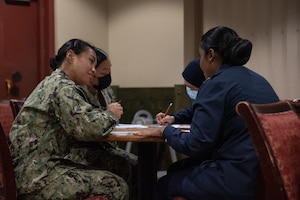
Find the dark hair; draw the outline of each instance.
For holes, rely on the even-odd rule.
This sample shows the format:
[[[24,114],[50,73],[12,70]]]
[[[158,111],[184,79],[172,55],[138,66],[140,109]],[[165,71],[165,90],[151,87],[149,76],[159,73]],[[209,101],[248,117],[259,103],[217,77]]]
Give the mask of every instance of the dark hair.
[[[73,50],[73,52],[77,55],[78,55],[83,52],[88,48],[95,50],[95,47],[90,44],[87,42],[80,39],[71,39],[62,45],[62,46],[58,51],[57,55],[56,55],[51,58],[50,59],[50,67],[54,70],[60,67],[66,56],[67,51],[69,50]]]
[[[105,102],[105,98],[101,91],[102,90],[110,86],[111,82],[111,73],[108,74],[103,77],[99,78],[98,79],[98,85],[94,87],[98,90],[98,91],[97,95],[98,99],[99,102],[102,107],[106,107],[107,105],[106,100]]]
[[[111,75],[110,73],[103,77],[99,77],[98,80],[98,85],[95,85],[94,88],[95,88],[99,91],[100,91],[108,87],[111,83]],[[95,47],[95,50],[97,59],[97,63],[96,68],[109,57],[107,53],[103,50],[99,48]]]
[[[252,49],[252,44],[249,40],[240,38],[237,33],[233,30],[227,27],[222,26],[218,26],[211,29],[203,35],[201,41],[200,46],[207,54],[210,48],[211,48],[221,56],[223,64],[236,65],[243,65],[247,63],[250,58]]]
[[[103,61],[104,61],[108,58],[108,54],[103,50],[99,48],[95,47],[94,49],[96,53],[97,61],[96,69]]]

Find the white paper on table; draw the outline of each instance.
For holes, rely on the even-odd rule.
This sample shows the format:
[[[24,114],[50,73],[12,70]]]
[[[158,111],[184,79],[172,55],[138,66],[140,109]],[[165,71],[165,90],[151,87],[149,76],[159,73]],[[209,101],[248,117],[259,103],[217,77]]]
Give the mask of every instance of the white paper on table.
[[[144,125],[138,124],[119,124],[114,128],[124,128],[122,129],[129,128],[147,128],[149,127]]]
[[[124,135],[129,135],[133,134],[133,131],[113,131],[111,132],[110,133],[110,134],[115,135],[121,136],[123,135],[126,136]]]
[[[175,128],[186,129],[190,129],[190,124],[173,124],[172,126]]]

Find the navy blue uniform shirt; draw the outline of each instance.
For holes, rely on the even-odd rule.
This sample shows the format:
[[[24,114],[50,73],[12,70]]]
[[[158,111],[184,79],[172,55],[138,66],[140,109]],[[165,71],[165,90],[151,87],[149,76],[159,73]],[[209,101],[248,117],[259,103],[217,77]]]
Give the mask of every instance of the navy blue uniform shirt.
[[[178,129],[168,126],[164,129],[163,136],[172,147],[177,151],[199,160],[206,159],[201,164],[187,171],[180,183],[173,183],[180,186],[188,199],[200,199],[203,195],[203,191],[207,192],[208,199],[211,193],[218,199],[249,199],[253,198],[255,185],[256,176],[258,169],[258,161],[255,150],[246,126],[242,118],[236,112],[235,107],[238,102],[243,101],[248,101],[255,104],[268,103],[279,101],[278,97],[269,83],[261,76],[247,68],[242,66],[233,66],[223,65],[214,76],[204,82],[200,88],[196,99],[192,104],[190,108],[181,113],[181,119],[175,116],[175,122],[186,121],[191,121],[191,128],[189,133],[182,132]],[[197,190],[201,191],[202,196],[197,196]]]

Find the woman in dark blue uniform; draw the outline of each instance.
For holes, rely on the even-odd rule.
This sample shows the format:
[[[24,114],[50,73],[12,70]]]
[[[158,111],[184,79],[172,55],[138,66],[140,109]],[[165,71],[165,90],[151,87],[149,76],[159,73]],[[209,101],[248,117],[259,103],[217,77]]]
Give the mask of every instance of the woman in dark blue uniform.
[[[255,150],[246,126],[242,118],[238,116],[235,110],[236,104],[240,101],[247,101],[258,104],[263,103],[270,103],[280,101],[272,87],[263,77],[243,66],[249,60],[252,49],[252,43],[248,40],[240,38],[235,31],[227,27],[218,26],[210,30],[202,36],[199,51],[201,68],[205,76],[206,80],[200,88],[196,99],[191,106],[191,128],[189,133],[184,132],[169,125],[159,128],[146,130],[136,133],[142,135],[163,136],[169,144],[178,152],[186,154],[189,158],[174,164],[168,174],[160,179],[157,184],[157,189],[155,193],[155,199],[164,199],[169,200],[176,196],[181,196],[191,200],[252,200],[254,196],[256,177],[259,165]]]

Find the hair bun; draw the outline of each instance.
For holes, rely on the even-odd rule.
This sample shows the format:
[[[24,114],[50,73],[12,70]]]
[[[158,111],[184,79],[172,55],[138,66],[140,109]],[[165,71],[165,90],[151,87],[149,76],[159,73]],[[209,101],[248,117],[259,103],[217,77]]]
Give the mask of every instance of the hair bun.
[[[252,50],[252,44],[249,40],[240,38],[236,42],[232,47],[230,53],[231,51],[230,59],[231,63],[229,64],[236,65],[243,65],[247,63],[250,58]]]

